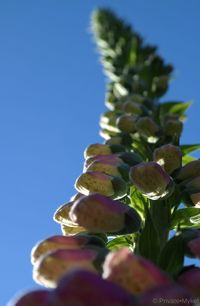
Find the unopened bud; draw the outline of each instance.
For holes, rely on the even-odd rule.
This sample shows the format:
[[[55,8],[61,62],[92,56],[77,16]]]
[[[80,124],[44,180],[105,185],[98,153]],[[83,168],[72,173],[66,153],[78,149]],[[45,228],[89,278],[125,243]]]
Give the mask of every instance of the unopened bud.
[[[51,297],[51,301],[48,306],[66,305],[73,306],[77,305],[84,306],[112,306],[136,306],[137,304],[135,298],[126,291],[114,284],[105,280],[99,275],[90,271],[85,270],[81,269],[77,269],[67,273],[60,281],[57,288],[52,292]]]
[[[142,162],[143,162],[143,161],[142,157],[138,154],[134,152],[122,152],[124,153],[119,153],[118,155],[122,161],[130,166],[133,166],[138,164]]]
[[[175,170],[181,168],[182,164],[182,153],[180,149],[180,148],[170,144],[166,144],[154,150],[153,157],[154,161],[156,161],[168,174],[172,174],[174,171]]]
[[[97,271],[94,265],[94,262],[98,255],[97,251],[90,249],[77,249],[79,250],[74,249],[68,250],[60,249],[55,251],[50,252],[43,256],[38,260],[34,266],[33,273],[33,279],[38,283],[46,287],[53,288],[57,285],[57,283],[62,276],[67,272],[75,268],[80,268],[95,272]]]
[[[89,158],[85,160],[84,165],[84,171],[87,171],[88,167],[94,162],[98,162],[107,163],[114,165],[117,165],[115,166],[122,164],[123,162],[118,155],[114,154],[111,154],[107,155],[97,155]]]
[[[75,188],[81,193],[88,195],[91,193],[95,193],[96,192],[106,196],[113,197],[111,198],[117,199],[122,197],[126,195],[127,189],[127,185],[124,180],[118,177],[114,177],[101,172],[93,171],[88,172],[84,173],[76,180],[75,184]]]
[[[198,233],[196,238],[192,239],[188,242],[187,247],[188,247],[190,251],[195,257],[200,258],[200,233]]]
[[[105,155],[119,152],[123,152],[124,151],[124,147],[120,145],[111,145],[101,144],[95,143],[97,144],[93,144],[89,146],[88,146],[84,152],[84,155],[85,159],[86,159],[93,156],[98,155]]]
[[[177,281],[180,285],[190,290],[195,296],[200,298],[200,268],[192,266],[193,267],[189,267],[182,271],[180,275],[178,276]]]
[[[140,115],[143,113],[143,110],[140,104],[139,106],[138,103],[135,103],[130,101],[126,101],[123,105],[123,111],[124,109],[125,113],[129,114]]]
[[[120,250],[114,251],[108,254],[105,260],[103,267],[103,278],[112,282],[120,286],[125,289],[132,294],[140,294],[150,289],[162,284],[165,285],[170,284],[170,281],[166,275],[149,261],[141,257],[135,255],[127,248],[121,248]]]
[[[153,200],[155,200],[168,196],[172,193],[174,185],[172,178],[162,169],[162,167],[155,162],[144,162],[132,167],[131,166],[130,173],[129,172],[131,182],[135,185],[140,192],[149,198]]]
[[[190,162],[183,167],[181,169],[176,178],[178,181],[182,181],[194,178],[200,176],[200,160],[195,160]]]
[[[35,290],[37,291],[32,291],[27,293],[22,296],[15,299],[9,303],[9,306],[47,306],[49,301],[49,291],[45,290]]]
[[[91,194],[75,202],[70,211],[70,217],[73,221],[87,229],[90,232],[123,234],[132,233],[139,230],[140,226],[141,220],[137,212],[132,208],[118,201],[113,200],[109,198],[99,194]]]
[[[160,129],[158,125],[153,121],[153,119],[147,116],[146,117],[142,117],[137,121],[136,126],[138,133],[146,139],[149,143],[153,143],[157,142],[158,138],[158,133]]]
[[[183,123],[181,121],[177,120],[167,120],[163,127],[164,134],[167,136],[172,137],[180,137],[181,134],[183,129]]]
[[[123,132],[126,133],[134,133],[136,130],[136,122],[138,118],[138,117],[134,115],[130,115],[126,114],[127,115],[123,115],[119,117],[118,118],[116,122],[117,127]]]

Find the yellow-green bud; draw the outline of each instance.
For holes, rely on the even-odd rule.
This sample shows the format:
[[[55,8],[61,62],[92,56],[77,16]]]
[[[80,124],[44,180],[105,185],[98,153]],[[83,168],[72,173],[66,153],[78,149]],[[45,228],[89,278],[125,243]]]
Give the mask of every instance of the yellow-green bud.
[[[113,153],[122,152],[124,151],[124,147],[120,145],[113,145],[101,144],[95,143],[97,144],[92,144],[87,147],[84,152],[84,155],[85,159],[86,159],[93,156],[98,155],[107,155]]]
[[[123,115],[119,117],[118,118],[116,122],[117,127],[123,132],[126,133],[132,133],[136,131],[136,122],[138,118],[138,117],[134,115],[130,115],[126,114],[127,115]]]
[[[146,117],[142,117],[137,121],[136,126],[138,133],[146,139],[149,143],[153,143],[157,142],[158,138],[158,132],[160,131],[160,127],[153,121],[153,119],[147,116]]]
[[[175,170],[181,168],[182,164],[182,153],[180,149],[180,148],[170,144],[166,144],[154,150],[153,157],[154,161],[156,161],[168,174],[172,174],[174,171]]]
[[[155,162],[144,162],[132,167],[131,167],[129,175],[130,176],[130,180],[137,188],[140,192],[149,198],[153,200],[155,200],[168,196],[172,193],[174,185],[173,182],[172,178],[162,169],[162,167]]]
[[[111,197],[115,199],[120,198],[126,195],[127,190],[127,186],[124,180],[118,177],[114,177],[100,172],[95,171],[92,171],[84,173],[76,180],[75,184],[75,188],[80,192],[86,195],[88,195],[95,192],[99,193],[103,195]]]

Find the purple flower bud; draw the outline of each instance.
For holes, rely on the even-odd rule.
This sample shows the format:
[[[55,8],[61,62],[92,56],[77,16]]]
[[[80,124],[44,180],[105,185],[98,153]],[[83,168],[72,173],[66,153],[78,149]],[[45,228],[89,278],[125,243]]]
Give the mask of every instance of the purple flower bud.
[[[51,297],[50,302],[48,306],[67,306],[65,305],[73,306],[77,305],[84,306],[137,306],[135,298],[124,290],[116,285],[107,281],[102,279],[99,275],[83,270],[75,270],[68,273],[63,277],[59,283],[57,288],[51,293]]]
[[[126,114],[127,115],[122,115],[119,117],[118,118],[116,122],[117,127],[123,132],[126,133],[134,133],[136,130],[136,122],[138,118],[138,117],[134,115],[130,115]]]
[[[95,272],[97,272],[97,270],[94,263],[98,256],[98,251],[91,249],[72,249],[68,250],[64,249],[60,249],[55,251],[50,252],[39,258],[34,266],[33,271],[33,279],[38,283],[46,287],[53,288],[56,286],[61,277],[67,272],[76,268],[80,268]]]
[[[191,240],[187,243],[187,247],[189,248],[190,252],[198,258],[200,258],[200,233],[198,233],[197,237]]]
[[[96,192],[106,196],[113,197],[111,198],[117,199],[122,197],[126,195],[127,190],[127,186],[124,180],[118,177],[114,177],[101,172],[95,171],[91,171],[89,172],[84,173],[76,180],[75,184],[75,188],[81,193],[88,195],[91,193],[95,193]]]
[[[160,128],[153,120],[153,119],[147,116],[146,117],[142,117],[137,121],[136,126],[138,133],[142,136],[150,143],[156,143],[158,139],[158,133],[160,129]]]
[[[150,289],[162,284],[165,285],[170,284],[170,281],[167,276],[152,263],[144,258],[135,255],[127,248],[122,248],[119,250],[115,251],[108,254],[105,260],[103,267],[103,278],[113,282],[118,285],[125,289],[129,292],[133,294],[140,294]]]
[[[187,288],[189,290],[196,296],[199,298],[200,298],[200,268],[198,267],[189,267],[179,275],[177,280],[180,285]]]
[[[90,145],[85,149],[84,154],[85,159],[86,159],[93,156],[98,155],[105,155],[119,152],[123,152],[124,151],[124,147],[120,145],[113,145],[99,144],[98,143]]]
[[[84,171],[87,171],[88,167],[94,162],[100,162],[107,163],[117,166],[124,163],[123,162],[116,154],[110,154],[108,155],[97,155],[89,158],[85,160],[84,167]]]
[[[170,174],[174,172],[174,170],[181,168],[182,164],[182,153],[180,149],[180,148],[170,144],[166,144],[154,150],[153,157],[154,161],[158,163],[168,174]]]
[[[181,169],[179,173],[176,178],[177,180],[182,181],[195,178],[196,177],[200,176],[200,161],[199,159],[190,162],[183,167]]]
[[[195,299],[189,291],[184,288],[178,286],[174,284],[173,284],[166,286],[162,286],[149,290],[139,297],[139,306],[159,306],[174,305],[183,306],[187,305],[192,306],[198,305],[194,302],[198,300],[196,299]]]
[[[96,193],[82,198],[74,203],[70,211],[70,216],[71,220],[82,226],[91,232],[106,233],[110,233],[123,234],[132,233],[139,230],[140,226],[141,220],[137,212],[132,208],[118,201],[116,201],[102,195]]]
[[[49,306],[48,301],[49,296],[49,292],[46,290],[38,290],[36,291],[28,292],[22,296],[15,299],[9,303],[9,306]]]
[[[173,190],[173,181],[171,177],[162,169],[162,167],[155,162],[145,162],[137,165],[131,168],[129,173],[131,182],[135,185],[140,192],[149,198],[153,200],[156,200],[164,197],[170,195]]]

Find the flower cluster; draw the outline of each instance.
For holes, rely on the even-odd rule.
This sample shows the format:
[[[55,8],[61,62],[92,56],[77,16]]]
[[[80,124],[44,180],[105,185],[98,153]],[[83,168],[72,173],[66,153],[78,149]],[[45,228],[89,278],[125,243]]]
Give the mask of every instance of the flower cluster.
[[[200,268],[195,266],[184,266],[184,257],[200,258],[200,160],[193,159],[189,153],[199,148],[200,145],[179,145],[186,111],[190,104],[185,102],[171,102],[159,103],[159,98],[166,92],[173,66],[165,64],[162,58],[157,54],[155,46],[145,45],[142,38],[109,10],[99,10],[93,15],[92,25],[101,54],[105,71],[110,80],[107,91],[106,100],[107,111],[102,114],[100,119],[101,135],[105,140],[104,144],[94,143],[85,148],[83,172],[75,181],[76,195],[56,210],[54,220],[60,224],[63,235],[53,236],[37,244],[32,250],[31,259],[33,266],[33,277],[36,282],[50,289],[29,292],[11,303],[12,306],[63,306],[67,305],[74,306],[140,306],[163,305],[170,303],[174,305],[199,305],[200,300]]]

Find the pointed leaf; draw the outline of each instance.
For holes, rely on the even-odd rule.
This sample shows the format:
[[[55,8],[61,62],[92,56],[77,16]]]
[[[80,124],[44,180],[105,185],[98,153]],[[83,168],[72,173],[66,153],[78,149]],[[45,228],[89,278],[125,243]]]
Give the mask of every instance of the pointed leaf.
[[[180,226],[181,228],[192,227],[196,227],[200,226],[200,208],[196,208],[195,207],[191,208],[186,208],[180,209],[175,212],[172,217],[171,223],[171,227],[172,229],[177,226]]]
[[[106,247],[111,250],[120,249],[118,248],[125,247],[129,247],[130,245],[129,240],[125,237],[127,236],[122,236],[114,238],[107,243]]]
[[[180,147],[183,154],[183,155],[187,155],[187,154],[197,150],[200,149],[200,144],[193,144],[189,145],[181,145]]]
[[[184,115],[187,109],[191,106],[191,102],[167,102],[160,105],[160,114],[161,116],[166,114],[169,113],[175,114],[179,116],[184,118],[185,117]]]
[[[187,164],[192,161],[196,160],[197,158],[194,157],[189,155],[184,155],[186,156],[183,156],[182,160],[183,166]]]

